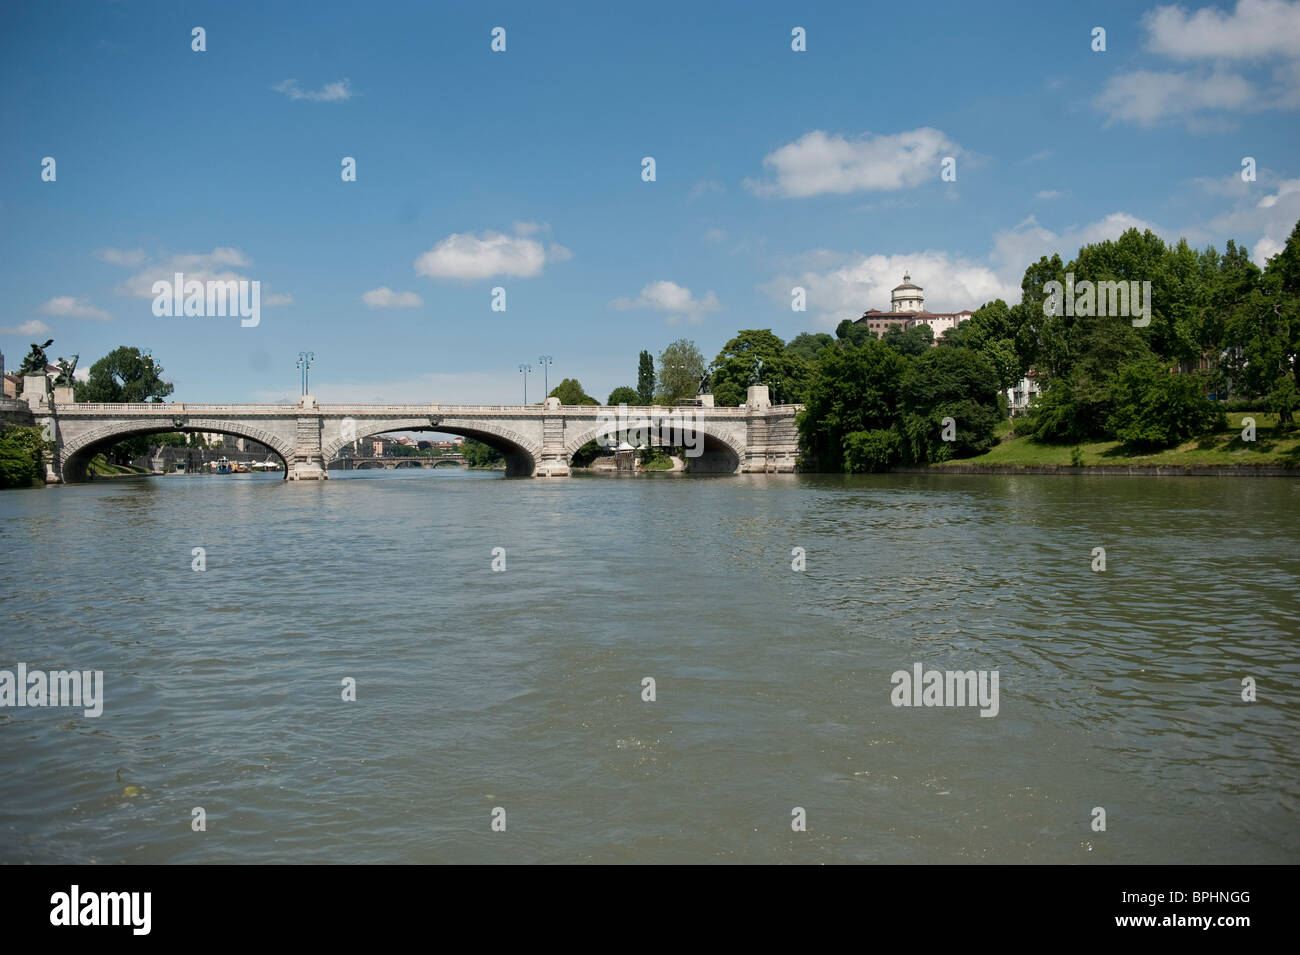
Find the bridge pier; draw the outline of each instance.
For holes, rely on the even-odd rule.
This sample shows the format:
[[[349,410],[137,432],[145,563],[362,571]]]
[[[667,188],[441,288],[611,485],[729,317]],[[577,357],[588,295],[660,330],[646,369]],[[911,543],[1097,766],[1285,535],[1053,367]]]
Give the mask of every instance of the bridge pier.
[[[328,480],[328,472],[322,453],[321,442],[322,420],[316,400],[310,395],[303,395],[298,404],[299,413],[297,418],[295,454],[287,469],[286,480],[292,481],[311,480]]]

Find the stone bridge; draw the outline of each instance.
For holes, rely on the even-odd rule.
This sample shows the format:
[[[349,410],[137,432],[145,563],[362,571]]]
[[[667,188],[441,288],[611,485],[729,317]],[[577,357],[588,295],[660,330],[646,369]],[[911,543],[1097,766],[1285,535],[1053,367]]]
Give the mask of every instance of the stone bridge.
[[[437,431],[476,439],[503,452],[507,476],[568,477],[573,454],[587,442],[625,429],[647,426],[655,433],[689,434],[688,445],[698,442],[700,454],[686,457],[688,471],[713,473],[792,472],[798,451],[795,417],[801,406],[770,404],[767,386],[750,386],[746,404],[736,408],[564,406],[554,397],[538,405],[469,405],[413,404],[362,405],[320,404],[309,394],[296,404],[74,403],[69,389],[58,388],[52,396],[35,387],[22,396],[30,410],[31,422],[42,427],[53,446],[47,461],[47,482],[56,483],[85,481],[89,459],[126,437],[168,432],[214,432],[252,439],[268,447],[284,461],[286,480],[319,480],[327,478],[327,464],[346,443],[373,435],[401,431]]]

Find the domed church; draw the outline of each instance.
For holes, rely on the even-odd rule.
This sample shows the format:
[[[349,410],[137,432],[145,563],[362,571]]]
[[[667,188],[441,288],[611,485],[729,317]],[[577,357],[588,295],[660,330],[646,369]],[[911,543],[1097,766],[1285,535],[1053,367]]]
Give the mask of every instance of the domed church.
[[[926,324],[931,327],[936,342],[949,329],[970,318],[973,313],[970,309],[952,313],[936,313],[925,311],[924,304],[923,288],[911,282],[910,274],[905,272],[902,283],[894,288],[891,294],[891,310],[887,312],[874,309],[867,310],[854,324],[866,324],[879,338],[891,327],[899,327],[905,330],[919,324]]]

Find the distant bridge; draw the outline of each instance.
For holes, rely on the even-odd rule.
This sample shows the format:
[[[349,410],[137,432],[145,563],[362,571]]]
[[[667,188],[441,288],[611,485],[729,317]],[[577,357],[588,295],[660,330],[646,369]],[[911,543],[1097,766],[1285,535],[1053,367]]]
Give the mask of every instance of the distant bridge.
[[[325,480],[329,463],[345,445],[369,436],[391,432],[437,431],[472,438],[497,449],[505,458],[507,476],[568,477],[573,454],[590,440],[617,433],[630,422],[666,431],[675,428],[697,435],[701,454],[685,458],[688,471],[722,473],[793,471],[798,451],[795,417],[801,405],[771,405],[766,385],[750,386],[746,405],[732,408],[648,406],[644,407],[571,406],[549,397],[541,405],[321,404],[306,395],[297,404],[73,403],[71,389],[57,388],[53,395],[41,392],[44,379],[36,378],[19,402],[5,402],[19,407],[18,417],[42,427],[53,448],[47,455],[47,482],[56,483],[86,481],[89,459],[127,437],[169,432],[213,432],[247,438],[265,445],[284,462],[286,480]]]
[[[328,469],[337,470],[391,469],[414,468],[435,468],[445,464],[466,465],[466,460],[463,455],[455,454],[433,456],[363,456],[347,455],[336,457],[328,462]]]

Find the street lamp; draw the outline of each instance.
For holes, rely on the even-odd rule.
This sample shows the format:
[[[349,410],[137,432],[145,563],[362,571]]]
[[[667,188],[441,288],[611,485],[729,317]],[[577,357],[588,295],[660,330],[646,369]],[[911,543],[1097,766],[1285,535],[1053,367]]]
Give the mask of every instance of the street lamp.
[[[538,361],[543,368],[544,374],[544,396],[549,396],[548,370],[552,362],[552,356],[548,355],[540,355]]]
[[[302,395],[308,394],[309,367],[315,362],[314,352],[304,351],[299,353],[298,359],[296,367],[301,370],[301,381]]]
[[[531,365],[524,363],[518,366],[520,373],[523,374],[524,388],[524,404],[527,405],[527,376],[531,371]]]

